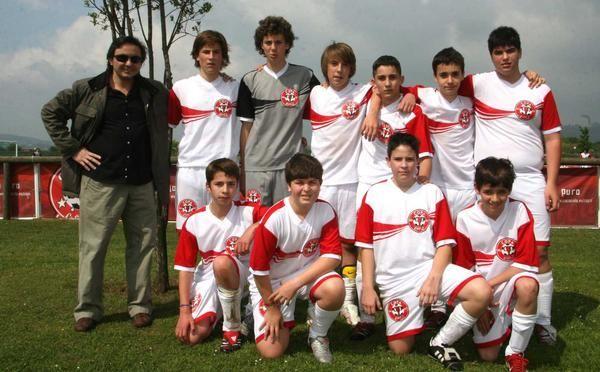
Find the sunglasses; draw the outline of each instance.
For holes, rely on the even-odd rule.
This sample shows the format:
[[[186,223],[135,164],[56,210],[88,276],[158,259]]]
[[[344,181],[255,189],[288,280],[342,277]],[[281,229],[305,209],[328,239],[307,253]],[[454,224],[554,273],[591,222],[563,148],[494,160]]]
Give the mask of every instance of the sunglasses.
[[[123,54],[118,54],[120,55],[115,55],[114,57],[118,62],[125,63],[129,60],[134,64],[137,64],[142,62],[142,57],[140,56],[130,56]]]

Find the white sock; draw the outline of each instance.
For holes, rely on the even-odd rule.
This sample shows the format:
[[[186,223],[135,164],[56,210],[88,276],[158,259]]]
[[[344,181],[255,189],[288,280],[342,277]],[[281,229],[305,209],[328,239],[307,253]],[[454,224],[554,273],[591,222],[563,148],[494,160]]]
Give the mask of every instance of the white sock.
[[[535,325],[537,316],[536,314],[527,315],[519,312],[515,309],[512,315],[512,333],[507,347],[505,351],[505,356],[524,352],[527,347]]]
[[[325,310],[319,307],[317,303],[314,304],[315,315],[309,333],[309,337],[314,338],[319,336],[321,337],[325,337],[330,327],[337,317],[339,313],[339,309],[331,311]]]
[[[537,299],[537,313],[538,315],[537,324],[544,325],[551,325],[551,310],[553,291],[553,274],[551,270],[550,272],[537,275],[539,283],[539,291]]]
[[[357,273],[355,282],[356,284],[356,288],[358,295],[358,306],[359,310],[360,322],[367,323],[375,323],[375,317],[366,313],[362,306],[361,302],[362,292],[362,266],[360,262],[361,261],[357,261]]]
[[[223,313],[223,331],[240,331],[241,327],[241,297],[242,291],[239,289],[235,290],[231,290],[218,286],[217,290],[219,299]]]
[[[440,300],[437,301],[431,305],[431,310],[434,311],[440,312],[445,314],[446,312],[446,303]]]
[[[356,296],[356,283],[355,279],[346,277],[343,277],[345,292],[345,296],[344,303],[347,303],[354,304]]]
[[[473,327],[477,320],[466,312],[461,304],[458,304],[450,315],[445,325],[441,328],[439,332],[431,341],[431,345],[439,346],[444,345],[450,346],[460,338]]]

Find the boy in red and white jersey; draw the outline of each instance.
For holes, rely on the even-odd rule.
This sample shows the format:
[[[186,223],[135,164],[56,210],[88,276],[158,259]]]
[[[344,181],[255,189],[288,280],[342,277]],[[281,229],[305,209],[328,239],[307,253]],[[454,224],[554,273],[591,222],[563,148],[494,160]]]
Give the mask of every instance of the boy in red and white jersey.
[[[535,245],[534,220],[524,203],[509,198],[515,177],[513,167],[509,160],[490,157],[480,161],[477,166],[475,176],[475,186],[480,199],[475,205],[460,212],[456,223],[458,242],[458,246],[454,253],[454,263],[482,274],[494,290],[492,303],[493,307],[482,316],[474,329],[474,340],[481,358],[487,361],[495,361],[503,343],[511,335],[505,354],[505,360],[510,371],[525,371],[528,362],[523,355],[533,331],[536,319],[538,283],[536,274],[538,270],[539,260]],[[510,328],[512,322],[512,335]]]
[[[373,314],[383,306],[389,347],[395,354],[408,354],[415,343],[415,335],[423,332],[423,308],[440,299],[453,303],[456,299],[460,300],[444,326],[430,342],[429,354],[448,368],[455,370],[462,368],[460,356],[451,346],[474,325],[487,306],[492,290],[481,276],[451,263],[452,249],[455,244],[455,231],[444,195],[436,185],[417,183],[417,169],[419,146],[418,139],[408,134],[396,133],[389,139],[387,162],[392,172],[392,177],[372,186],[365,195],[358,213],[356,243],[361,249],[363,280],[362,304],[367,312]],[[376,284],[379,289],[382,301],[380,301],[375,289]]]
[[[239,150],[240,126],[236,116],[235,104],[237,100],[239,83],[232,80],[225,80],[220,76],[221,70],[229,64],[228,45],[223,35],[217,31],[207,30],[199,34],[194,42],[191,54],[199,70],[199,74],[176,82],[170,92],[168,120],[171,125],[184,124],[184,134],[179,145],[176,199],[177,212],[176,221],[176,228],[180,230],[186,218],[199,208],[208,204],[210,200],[210,192],[206,189],[205,170],[210,161],[224,157],[236,160]]]
[[[528,82],[522,75],[519,69],[519,61],[521,57],[521,44],[517,31],[510,27],[503,26],[493,30],[488,39],[488,49],[496,71],[467,76],[462,84],[460,93],[474,99],[476,122],[475,161],[491,156],[510,159],[517,175],[510,196],[525,203],[534,216],[536,245],[540,254],[538,310],[537,333],[543,343],[552,344],[556,341],[556,331],[550,322],[553,281],[551,267],[548,256],[548,248],[550,244],[550,213],[558,208],[559,196],[557,181],[561,155],[560,120],[553,94],[547,84],[535,89],[529,89]],[[544,164],[544,154],[547,162],[547,183],[541,171]]]
[[[356,293],[356,252],[354,246],[354,235],[356,224],[356,191],[358,180],[357,167],[361,144],[362,123],[365,117],[367,103],[371,96],[372,90],[371,84],[358,84],[351,82],[350,78],[356,73],[356,58],[351,47],[345,43],[335,42],[325,48],[321,58],[321,68],[327,82],[327,87],[317,86],[312,89],[309,100],[312,131],[311,151],[323,166],[323,180],[319,196],[333,206],[338,216],[342,248],[342,273],[346,294],[341,314],[349,324],[355,326],[359,320],[357,307],[355,303]]]
[[[240,331],[241,326],[240,303],[243,289],[248,277],[248,250],[258,221],[266,211],[266,207],[245,205],[233,201],[233,196],[237,193],[240,170],[235,162],[224,157],[211,162],[206,169],[207,189],[212,197],[208,205],[197,210],[186,220],[182,228],[175,256],[175,269],[180,271],[179,282],[180,314],[176,328],[176,335],[182,342],[193,345],[207,338],[219,318],[223,315],[223,338],[220,350],[226,352],[238,350],[241,346]],[[201,260],[197,265],[199,255]]]
[[[285,351],[289,343],[290,329],[295,326],[294,315],[297,298],[310,300],[315,306],[308,341],[317,360],[323,363],[331,363],[332,359],[327,332],[338,314],[344,298],[344,288],[340,275],[334,272],[341,259],[341,249],[337,219],[334,209],[326,202],[318,199],[322,175],[322,168],[318,160],[309,155],[297,153],[286,165],[285,174],[291,194],[271,207],[258,226],[250,261],[250,270],[254,277],[250,287],[254,316],[255,334],[258,352],[265,358],[279,358]]]

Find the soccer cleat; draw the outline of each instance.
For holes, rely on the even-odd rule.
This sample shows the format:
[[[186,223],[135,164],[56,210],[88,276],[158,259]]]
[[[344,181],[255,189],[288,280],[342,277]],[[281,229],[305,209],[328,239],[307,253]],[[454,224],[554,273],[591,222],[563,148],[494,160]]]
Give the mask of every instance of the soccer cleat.
[[[545,345],[552,346],[556,343],[557,339],[557,330],[551,325],[545,325],[535,324],[535,332],[540,343]]]
[[[375,324],[373,323],[362,322],[358,322],[356,326],[352,330],[350,337],[351,340],[357,341],[361,341],[369,337],[375,333]]]
[[[358,312],[358,307],[355,305],[351,303],[347,303],[345,302],[342,307],[340,313],[342,317],[346,320],[347,324],[354,326],[356,326],[360,320],[360,318]]]
[[[242,334],[238,331],[224,331],[223,336],[220,347],[220,351],[227,353],[239,350],[241,348],[242,340]]]
[[[527,370],[528,361],[522,353],[510,354],[512,355],[505,356],[505,361],[509,372],[526,372]]]
[[[315,317],[315,313],[314,304],[310,301],[309,300],[307,311],[307,315],[306,324],[309,328],[312,326],[313,320]]]
[[[427,329],[432,330],[441,328],[442,326],[446,321],[448,317],[446,313],[440,311],[432,310],[427,318],[424,323],[424,327]]]
[[[430,340],[430,345],[428,349],[428,353],[431,357],[439,362],[446,368],[453,371],[463,371],[463,365],[460,356],[457,351],[453,348],[446,345],[436,346],[432,345]]]
[[[332,354],[329,347],[329,339],[326,337],[317,336],[316,338],[309,337],[308,342],[309,345],[312,350],[313,354],[317,360],[321,363],[331,363],[333,359]]]

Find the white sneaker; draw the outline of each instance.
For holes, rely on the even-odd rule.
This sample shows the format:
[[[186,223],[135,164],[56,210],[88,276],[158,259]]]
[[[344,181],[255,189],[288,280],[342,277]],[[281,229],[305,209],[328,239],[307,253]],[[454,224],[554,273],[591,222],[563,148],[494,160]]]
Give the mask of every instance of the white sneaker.
[[[340,311],[341,316],[346,320],[347,324],[354,326],[360,321],[359,313],[358,312],[358,308],[355,304],[351,303],[347,303],[345,302],[342,307]]]
[[[557,330],[551,325],[545,325],[535,324],[535,332],[537,336],[540,343],[551,346],[555,344],[557,339]]]
[[[332,363],[333,358],[331,352],[329,348],[329,338],[325,337],[318,336],[314,338],[309,337],[308,343],[312,350],[313,354],[317,360],[321,363]]]

